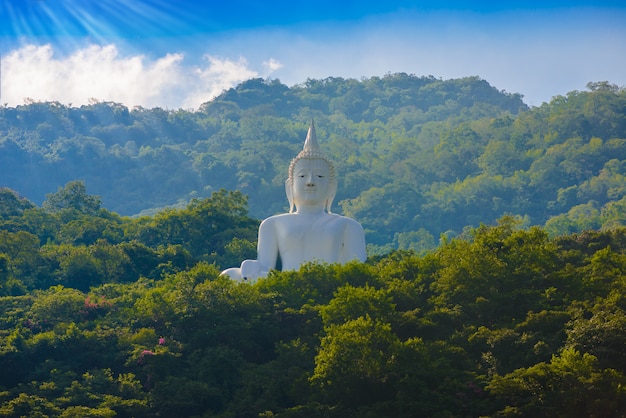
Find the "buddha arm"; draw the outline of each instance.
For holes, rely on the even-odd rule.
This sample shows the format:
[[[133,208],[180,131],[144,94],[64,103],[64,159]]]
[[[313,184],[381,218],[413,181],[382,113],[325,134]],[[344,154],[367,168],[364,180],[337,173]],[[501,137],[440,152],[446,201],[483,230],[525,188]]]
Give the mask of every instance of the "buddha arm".
[[[261,223],[258,234],[257,257],[258,262],[268,271],[276,267],[278,256],[278,243],[274,223],[272,218],[268,218]]]
[[[340,263],[346,263],[353,260],[365,261],[367,257],[364,233],[362,226],[357,222],[351,219],[346,225],[344,231],[343,244],[340,256]]]

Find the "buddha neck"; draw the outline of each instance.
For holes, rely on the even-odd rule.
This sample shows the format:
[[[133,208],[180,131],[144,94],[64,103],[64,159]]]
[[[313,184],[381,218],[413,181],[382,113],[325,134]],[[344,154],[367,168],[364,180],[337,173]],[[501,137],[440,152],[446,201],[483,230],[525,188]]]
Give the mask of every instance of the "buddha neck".
[[[296,209],[295,213],[297,214],[306,215],[318,215],[325,214],[324,206],[322,205],[305,205],[299,204],[301,205],[296,205]]]

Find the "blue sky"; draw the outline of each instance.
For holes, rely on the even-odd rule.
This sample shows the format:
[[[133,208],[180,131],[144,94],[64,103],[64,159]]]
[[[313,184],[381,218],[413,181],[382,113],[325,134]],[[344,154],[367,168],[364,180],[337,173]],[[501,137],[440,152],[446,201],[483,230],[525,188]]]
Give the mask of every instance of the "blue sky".
[[[381,0],[258,1],[146,0],[0,0],[0,50],[2,57],[0,104],[21,105],[28,99],[78,105],[94,100],[119,102],[131,106],[193,109],[230,87],[252,77],[275,78],[290,86],[315,78],[338,77],[364,78],[398,72],[446,79],[478,75],[500,90],[523,94],[525,103],[536,105],[573,90],[584,90],[589,81],[608,81],[624,88],[626,79],[626,1],[508,1],[488,2]]]

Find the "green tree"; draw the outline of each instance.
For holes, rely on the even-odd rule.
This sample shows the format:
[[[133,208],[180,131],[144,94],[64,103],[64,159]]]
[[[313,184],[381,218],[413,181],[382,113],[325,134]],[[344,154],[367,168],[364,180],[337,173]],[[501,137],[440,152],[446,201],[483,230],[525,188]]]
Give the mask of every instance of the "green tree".
[[[46,195],[46,200],[43,204],[43,207],[50,212],[57,212],[68,209],[74,209],[81,213],[88,214],[95,214],[100,209],[101,203],[101,199],[97,196],[92,196],[87,194],[85,185],[83,181],[71,181],[54,193]]]
[[[0,230],[0,253],[6,256],[6,263],[5,267],[8,273],[11,277],[18,278],[23,284],[32,289],[39,286],[40,275],[44,263],[41,255],[39,251],[39,241],[37,237],[30,233],[25,231],[20,231],[13,233],[4,230]]]
[[[79,322],[82,318],[81,310],[84,306],[86,298],[85,294],[78,290],[59,286],[54,286],[47,290],[38,292],[38,296],[32,306],[30,311],[34,321],[47,324],[51,327],[58,323],[64,322],[68,323],[75,322]]]
[[[45,257],[53,263],[57,267],[53,273],[53,277],[57,283],[63,286],[81,290],[86,292],[92,286],[102,283],[103,279],[102,271],[98,267],[99,262],[94,256],[94,254],[90,247],[80,246],[72,246],[66,244],[58,246],[47,245],[42,251]]]
[[[589,353],[597,358],[599,366],[605,368],[612,368],[618,370],[622,373],[626,373],[626,355],[622,349],[626,341],[626,313],[620,308],[606,306],[593,314],[591,318],[579,317],[568,324],[567,331],[568,336],[566,346],[583,353]]]
[[[384,289],[378,290],[368,285],[364,287],[354,287],[350,285],[346,285],[337,289],[333,299],[327,304],[320,308],[320,314],[325,326],[339,325],[352,320],[355,320],[366,315],[375,320],[381,321],[386,323],[391,321],[395,308],[390,297]]]
[[[389,390],[393,386],[388,383],[399,366],[394,363],[402,342],[392,332],[390,324],[373,319],[367,315],[336,325],[331,325],[326,328],[326,335],[322,338],[320,350],[315,359],[315,369],[310,381],[322,390],[326,399],[332,403],[343,402],[351,406],[366,405],[391,397]]]
[[[0,416],[7,417],[35,417],[42,418],[55,415],[60,413],[61,409],[46,399],[36,395],[30,395],[26,393],[20,393],[19,395],[3,403],[0,407]]]
[[[573,417],[593,416],[604,417],[612,417],[623,414],[626,403],[626,394],[623,390],[625,376],[611,369],[598,369],[596,357],[586,353],[582,354],[574,349],[565,349],[558,355],[554,355],[549,363],[539,363],[526,369],[520,369],[504,376],[495,376],[487,386],[487,390],[500,402],[500,410],[493,416]]]
[[[21,215],[25,209],[29,209],[34,207],[33,203],[21,197],[14,191],[5,187],[0,187],[0,219],[4,220],[12,217]]]
[[[434,293],[432,303],[440,307],[453,310],[461,315],[459,319],[465,323],[485,323],[502,324],[508,327],[515,318],[524,318],[527,312],[542,307],[543,299],[543,289],[550,284],[550,272],[556,268],[558,260],[555,247],[551,245],[545,232],[537,227],[522,231],[517,225],[519,221],[510,216],[499,220],[499,225],[494,227],[482,226],[472,231],[473,242],[461,239],[455,239],[437,251],[442,260],[442,266],[437,272],[433,287]]]

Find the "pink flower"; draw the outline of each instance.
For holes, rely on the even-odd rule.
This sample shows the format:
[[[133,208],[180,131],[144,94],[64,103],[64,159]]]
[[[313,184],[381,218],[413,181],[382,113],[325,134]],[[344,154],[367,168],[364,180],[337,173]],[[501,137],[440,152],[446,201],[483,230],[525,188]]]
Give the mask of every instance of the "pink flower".
[[[155,353],[149,350],[143,350],[139,356],[138,355],[137,362],[139,364],[143,364],[144,360],[144,356],[150,356],[155,354]]]
[[[158,341],[158,345],[164,345],[165,343],[165,338],[161,337],[160,337]]]

